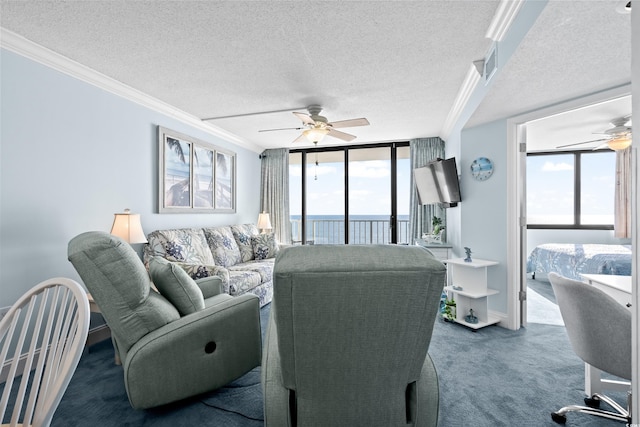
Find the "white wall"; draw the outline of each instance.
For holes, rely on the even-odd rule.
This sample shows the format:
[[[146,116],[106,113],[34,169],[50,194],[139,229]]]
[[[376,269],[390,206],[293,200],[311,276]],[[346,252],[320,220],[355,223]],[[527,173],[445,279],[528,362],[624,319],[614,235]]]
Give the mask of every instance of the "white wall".
[[[463,247],[470,247],[475,257],[499,261],[499,266],[488,268],[489,280],[492,288],[499,290],[500,294],[490,298],[490,309],[507,314],[507,269],[506,176],[506,119],[469,129],[463,127],[488,93],[512,55],[547,4],[547,0],[524,3],[503,39],[497,43],[498,57],[498,69],[488,83],[482,82],[475,87],[446,140],[446,157],[456,157],[461,183],[462,202],[455,208],[447,209],[447,239],[453,246],[454,255],[459,257],[464,255]],[[478,156],[489,157],[494,163],[495,167],[494,176],[484,182],[475,182],[470,174],[470,164]]]
[[[23,293],[41,280],[56,276],[65,276],[80,280],[67,258],[67,242],[76,235],[89,230],[109,231],[113,220],[113,214],[127,208],[139,214],[146,234],[156,229],[255,222],[259,211],[260,163],[257,153],[230,143],[172,118],[149,109],[3,49],[0,53],[1,64],[0,215],[0,307],[10,305]],[[237,153],[237,209],[235,214],[157,214],[158,172],[157,125],[192,136]]]
[[[506,193],[507,170],[506,163],[506,119],[463,130],[461,134],[461,146],[459,164],[461,175],[461,187],[462,201],[459,205],[461,222],[460,231],[460,247],[469,247],[472,251],[472,258],[491,260],[499,262],[497,266],[488,268],[488,282],[491,288],[498,290],[499,294],[489,299],[489,309],[507,314],[507,244]],[[476,181],[471,174],[470,165],[478,157],[487,157],[493,162],[494,171],[491,177],[484,181]]]

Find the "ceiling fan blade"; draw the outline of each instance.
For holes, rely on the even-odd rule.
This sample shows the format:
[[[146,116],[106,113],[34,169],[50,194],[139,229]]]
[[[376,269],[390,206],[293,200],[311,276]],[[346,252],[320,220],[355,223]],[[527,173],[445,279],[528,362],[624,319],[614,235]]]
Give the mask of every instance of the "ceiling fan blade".
[[[592,150],[594,151],[599,150],[604,148],[608,148],[610,149],[609,145],[607,143],[603,143],[605,144],[602,144],[598,146],[593,148]]]
[[[303,142],[307,141],[307,139],[304,134],[300,134],[296,139],[292,141],[292,143],[296,143]]]
[[[307,114],[298,112],[293,112],[293,114],[297,116],[304,124],[311,125],[315,125],[315,121]]]
[[[360,118],[356,119],[352,119],[333,122],[329,124],[334,128],[356,127],[359,126],[366,126],[370,124],[368,120],[365,118]]]
[[[305,128],[301,127],[296,127],[294,128],[286,128],[268,129],[258,130],[258,132],[266,132],[274,131],[293,130],[301,130]]]
[[[332,129],[330,129],[328,135],[329,136],[343,140],[348,142],[353,140],[357,137],[356,136],[346,133]]]
[[[579,143],[568,144],[559,146],[556,146],[557,149],[580,145],[587,144],[595,142],[603,141],[607,141],[610,139],[608,138],[602,138],[604,139],[599,139],[581,142]]]

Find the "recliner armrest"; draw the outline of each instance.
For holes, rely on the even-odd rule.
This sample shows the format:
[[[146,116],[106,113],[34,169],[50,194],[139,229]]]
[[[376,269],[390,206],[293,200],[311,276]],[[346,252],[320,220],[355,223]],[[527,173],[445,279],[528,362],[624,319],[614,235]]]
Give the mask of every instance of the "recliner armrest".
[[[236,297],[222,294],[212,297],[206,309],[188,315],[157,329],[143,337],[130,349],[124,362],[125,384],[131,405],[137,409],[150,408],[219,388],[243,375],[261,364],[261,340],[259,306],[259,299],[254,295],[247,294]],[[172,387],[165,386],[172,383]]]
[[[216,295],[222,294],[224,291],[221,277],[211,276],[195,280],[202,293],[204,298],[207,299]]]

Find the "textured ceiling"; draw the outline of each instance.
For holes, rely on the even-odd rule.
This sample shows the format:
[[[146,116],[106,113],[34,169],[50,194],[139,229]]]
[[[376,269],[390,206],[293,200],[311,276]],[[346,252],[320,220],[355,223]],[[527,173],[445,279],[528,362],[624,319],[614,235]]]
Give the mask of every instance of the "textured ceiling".
[[[631,83],[631,32],[630,15],[617,12],[621,1],[564,1],[552,0],[548,4],[495,81],[490,91],[468,122],[467,127],[535,110],[547,106],[626,84]],[[538,121],[529,125],[527,142],[530,150],[541,151],[556,148],[554,146],[597,139],[602,136],[593,134],[611,127],[610,120],[631,114],[631,100],[629,96],[618,100],[556,116],[546,121]]]
[[[1,1],[2,27],[123,83],[200,118],[242,115],[209,122],[263,148],[289,147],[300,131],[257,132],[262,129],[296,127],[301,124],[290,111],[302,111],[309,104],[320,104],[330,122],[366,116],[372,125],[343,130],[358,136],[354,144],[442,135],[443,126],[472,61],[483,58],[492,43],[485,35],[500,1],[251,1],[139,1]],[[491,91],[471,119],[471,126],[630,81],[630,18],[615,11],[616,1],[551,1],[503,72],[497,76]],[[327,138],[325,143],[342,144],[339,140]]]

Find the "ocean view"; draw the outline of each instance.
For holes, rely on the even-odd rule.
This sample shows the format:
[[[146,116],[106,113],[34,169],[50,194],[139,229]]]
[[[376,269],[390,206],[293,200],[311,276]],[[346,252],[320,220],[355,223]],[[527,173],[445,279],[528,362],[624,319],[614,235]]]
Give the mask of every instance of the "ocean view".
[[[351,215],[349,219],[349,244],[386,244],[390,242],[390,224],[388,215]],[[345,226],[344,215],[307,215],[306,242],[316,244],[343,244],[345,240]],[[398,226],[399,234],[398,243],[408,243],[409,215],[398,215]],[[301,215],[291,215],[293,241],[298,243],[302,240]]]

